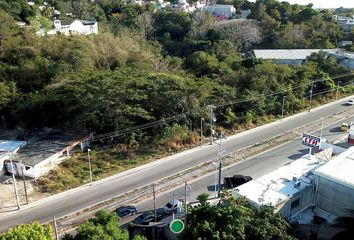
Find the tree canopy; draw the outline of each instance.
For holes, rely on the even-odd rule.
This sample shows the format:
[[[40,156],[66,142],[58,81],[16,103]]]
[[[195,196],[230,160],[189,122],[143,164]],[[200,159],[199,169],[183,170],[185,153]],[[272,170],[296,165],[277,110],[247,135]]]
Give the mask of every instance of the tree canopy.
[[[253,206],[244,199],[242,198],[236,199],[232,198],[224,199],[219,204],[215,205],[210,205],[205,201],[201,201],[201,204],[189,209],[187,226],[180,239],[216,239],[220,240],[224,239],[247,240],[266,240],[275,239],[290,240],[295,239],[290,233],[290,225],[278,214],[273,213],[273,209],[269,207],[262,207],[258,209]]]

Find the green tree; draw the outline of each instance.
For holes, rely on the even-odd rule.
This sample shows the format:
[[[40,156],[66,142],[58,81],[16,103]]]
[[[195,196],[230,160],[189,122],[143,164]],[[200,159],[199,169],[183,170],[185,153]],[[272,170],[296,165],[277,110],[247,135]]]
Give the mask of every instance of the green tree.
[[[296,239],[289,234],[290,227],[288,223],[278,214],[273,213],[273,209],[268,207],[262,207],[259,209],[254,207],[244,199],[240,198],[238,199],[230,198],[226,199],[225,196],[218,205],[201,204],[190,208],[188,214],[188,223],[185,230],[182,234],[181,239],[185,239],[218,240],[228,239],[253,240],[263,240],[276,239],[289,240]]]
[[[111,213],[101,210],[96,213],[95,218],[93,218],[80,225],[76,230],[77,232],[76,236],[72,239],[77,240],[129,240],[129,234],[127,230],[124,230],[119,227],[119,217],[115,213]]]
[[[9,229],[5,234],[1,235],[0,236],[0,240],[25,240],[23,239],[30,240],[54,240],[53,230],[52,229],[50,225],[43,225],[43,227],[40,223],[36,222],[32,222],[34,223],[28,224],[19,225],[14,228]]]

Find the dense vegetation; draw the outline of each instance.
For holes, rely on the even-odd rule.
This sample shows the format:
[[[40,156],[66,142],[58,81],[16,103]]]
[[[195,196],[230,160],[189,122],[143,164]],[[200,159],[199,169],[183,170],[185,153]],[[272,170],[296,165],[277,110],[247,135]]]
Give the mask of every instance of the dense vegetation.
[[[216,239],[255,240],[263,240],[274,239],[291,240],[296,239],[292,234],[290,225],[278,214],[273,213],[273,209],[269,207],[256,208],[243,199],[225,198],[217,205],[209,205],[206,201],[208,196],[204,194],[198,197],[201,201],[200,205],[193,207],[189,207],[189,212],[187,217],[188,221],[185,229],[179,237],[181,239],[191,239],[212,240]],[[63,237],[64,240],[94,240],[98,239],[103,240],[126,240],[130,239],[139,240],[143,240],[147,238],[138,235],[133,238],[129,238],[128,230],[119,228],[119,218],[116,214],[101,210],[96,213],[95,217],[81,224],[76,230],[76,235],[72,236],[68,234]],[[1,240],[15,239],[54,240],[53,229],[48,225],[41,226],[39,223],[35,222],[31,224],[20,225],[10,230],[0,237]]]
[[[296,238],[292,236],[290,225],[284,220],[280,214],[273,213],[273,209],[265,206],[259,209],[256,208],[244,199],[242,198],[236,199],[232,198],[224,199],[217,205],[211,205],[206,202],[207,196],[200,195],[199,198],[201,204],[189,209],[187,226],[180,239],[223,240],[229,239],[242,240],[265,240],[274,239],[291,240]]]
[[[281,113],[282,98],[286,95],[285,114],[301,111],[309,106],[308,98],[312,80],[320,81],[314,84],[314,101],[335,90],[339,80],[343,86],[353,81],[351,77],[331,79],[330,77],[349,71],[336,64],[336,60],[321,53],[313,55],[302,66],[276,65],[268,61],[258,60],[248,56],[248,51],[253,48],[333,48],[342,35],[340,29],[332,20],[331,12],[325,10],[315,10],[308,6],[293,5],[273,0],[261,0],[254,3],[238,0],[228,2],[240,8],[251,8],[250,21],[236,21],[216,22],[212,16],[204,12],[186,13],[177,13],[169,11],[155,11],[153,4],[138,6],[110,0],[48,1],[48,6],[41,10],[37,7],[44,1],[36,0],[34,6],[28,5],[26,0],[0,0],[0,127],[5,128],[39,129],[49,127],[80,134],[91,132],[97,134],[114,131],[122,132],[127,128],[155,122],[161,123],[143,131],[139,128],[120,134],[121,138],[106,138],[98,143],[119,145],[113,154],[113,173],[135,164],[137,158],[147,161],[146,152],[155,153],[157,146],[176,151],[188,143],[199,141],[197,132],[189,132],[198,129],[201,117],[206,119],[205,135],[209,130],[207,105],[214,104],[218,127],[231,131],[245,124],[251,126],[263,119],[272,119]],[[39,37],[34,33],[41,27],[49,29],[52,12],[52,5],[64,15],[70,13],[82,19],[96,19],[99,23],[100,34],[92,36],[66,36],[60,35]],[[62,166],[65,170],[53,171],[53,184],[66,185],[67,181],[58,181],[60,171],[64,180],[69,173],[72,187],[81,184],[87,172],[81,165],[81,170],[73,166],[84,157],[80,156]],[[111,160],[101,158],[97,166],[108,166]],[[105,173],[97,167],[96,177],[105,177]],[[130,164],[114,162],[114,159],[130,160]],[[340,87],[341,91],[351,91],[351,87]],[[19,27],[18,21],[26,23],[26,27]]]

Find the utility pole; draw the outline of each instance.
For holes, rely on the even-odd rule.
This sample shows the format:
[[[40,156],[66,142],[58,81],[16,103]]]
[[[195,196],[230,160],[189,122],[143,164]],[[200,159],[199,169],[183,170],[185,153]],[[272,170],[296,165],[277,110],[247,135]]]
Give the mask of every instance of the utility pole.
[[[157,217],[156,202],[156,197],[155,188],[155,184],[153,184],[153,198],[154,212],[154,221],[157,222]]]
[[[313,90],[314,84],[313,83],[315,82],[311,81],[311,87],[310,94],[309,109],[308,111],[310,112],[312,107],[312,102]]]
[[[201,118],[200,123],[200,127],[201,125],[200,130],[201,144],[202,146],[204,142],[203,141],[203,124],[204,118]]]
[[[216,197],[218,196],[217,191],[218,191],[218,187],[216,186],[218,186],[217,182],[218,174],[218,168],[219,164],[217,160],[214,164],[215,168],[215,175],[214,190],[214,196]]]
[[[221,173],[222,163],[220,158],[219,163],[219,167],[218,171],[219,169],[218,176],[218,196],[220,199],[221,191]]]
[[[59,240],[58,232],[57,227],[56,219],[54,215],[53,217],[53,224],[54,228],[55,238],[57,240]]]
[[[336,99],[335,97],[336,101],[338,97],[339,86],[341,82],[342,81],[338,81],[337,84],[336,95]]]
[[[213,123],[216,122],[216,119],[213,111],[215,107],[214,105],[209,105],[206,107],[208,107],[210,111],[209,115],[210,113],[210,144],[213,144]]]
[[[185,226],[187,223],[187,216],[188,212],[187,205],[187,181],[185,181],[185,197],[184,201],[185,209]]]
[[[282,107],[281,118],[283,121],[284,113],[284,107],[286,96],[283,96]]]
[[[222,167],[222,162],[225,152],[225,148],[224,150],[223,146],[219,143],[216,144],[220,146],[219,147],[217,157],[218,161],[217,164],[218,168],[216,172],[217,175],[218,173],[218,192],[217,196],[220,197],[221,193],[221,181],[222,173],[221,175]]]
[[[10,156],[10,163],[11,167],[12,175],[14,186],[16,198],[17,206],[18,210],[20,210],[20,203],[18,194],[17,185],[16,179],[15,177],[13,164],[12,157],[12,153]]]
[[[321,125],[320,140],[320,149],[321,147],[322,143],[321,145],[322,141],[323,132],[324,124],[324,118],[321,118],[322,124]]]
[[[26,199],[26,204],[30,203],[28,201],[27,187],[26,189],[25,177],[24,174],[23,167],[21,167],[22,174],[22,178],[24,186],[25,195]]]
[[[92,186],[92,181],[93,183],[92,178],[92,171],[91,164],[90,155],[91,149],[87,149],[88,157],[89,166],[90,180],[90,186]]]

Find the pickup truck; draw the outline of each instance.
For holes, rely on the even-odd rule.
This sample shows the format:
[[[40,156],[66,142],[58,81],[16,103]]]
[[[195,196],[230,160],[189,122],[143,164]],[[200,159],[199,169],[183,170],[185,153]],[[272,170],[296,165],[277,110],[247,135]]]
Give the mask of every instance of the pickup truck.
[[[248,176],[240,175],[235,175],[231,177],[225,177],[224,180],[224,188],[228,189],[232,189],[237,187],[247,182],[252,180],[252,177]]]

